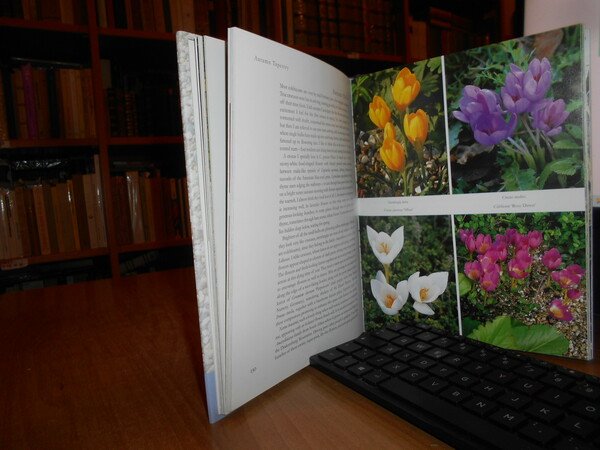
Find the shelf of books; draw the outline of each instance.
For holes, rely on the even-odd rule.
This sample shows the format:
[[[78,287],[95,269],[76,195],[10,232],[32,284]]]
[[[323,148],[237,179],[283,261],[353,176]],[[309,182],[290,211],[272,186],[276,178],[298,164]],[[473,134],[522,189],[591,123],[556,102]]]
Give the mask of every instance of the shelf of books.
[[[224,38],[228,26],[237,26],[287,44],[333,64],[349,75],[400,64],[410,59],[409,26],[420,19],[430,30],[440,26],[440,2],[341,0],[228,1],[200,0],[9,0],[0,3],[0,234],[0,292],[101,277],[114,277],[171,267],[174,261],[191,265],[191,245],[174,32],[180,30]],[[478,36],[481,30],[472,13],[465,14],[464,4],[478,3],[461,1],[449,13],[450,28],[470,28],[469,36]],[[499,2],[491,2],[492,7],[476,7],[478,14],[494,14]]]

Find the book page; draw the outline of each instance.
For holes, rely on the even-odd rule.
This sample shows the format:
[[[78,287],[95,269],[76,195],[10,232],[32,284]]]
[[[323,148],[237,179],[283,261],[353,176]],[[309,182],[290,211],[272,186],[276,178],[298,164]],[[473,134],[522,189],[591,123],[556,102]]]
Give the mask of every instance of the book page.
[[[352,149],[350,83],[344,74],[313,57],[238,29],[231,29],[228,40],[230,125],[229,184],[229,268],[227,316],[227,351],[231,391],[231,409],[235,408],[308,364],[308,356],[358,335],[362,329],[355,179]]]
[[[400,320],[414,320],[510,349],[587,359],[592,355],[591,331],[590,186],[587,110],[587,48],[581,26],[572,26],[357,77],[353,82],[355,148],[361,241],[365,326],[368,330]]]

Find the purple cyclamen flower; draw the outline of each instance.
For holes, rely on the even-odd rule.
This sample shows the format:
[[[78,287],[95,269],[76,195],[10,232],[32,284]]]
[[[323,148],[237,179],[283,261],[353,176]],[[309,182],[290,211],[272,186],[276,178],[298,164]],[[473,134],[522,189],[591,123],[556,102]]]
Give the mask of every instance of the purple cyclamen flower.
[[[533,127],[543,132],[548,136],[553,136],[559,134],[562,130],[562,125],[570,113],[565,110],[565,102],[561,99],[554,101],[550,99],[546,99],[538,103],[538,104],[531,113],[533,121]]]
[[[504,115],[499,112],[493,113],[483,113],[479,115],[475,121],[470,124],[474,133],[474,137],[476,141],[485,146],[490,146],[495,145],[508,138],[514,134],[517,124],[517,115],[513,113],[510,114],[508,123],[506,121]]]
[[[534,58],[530,63],[528,68],[523,77],[523,92],[525,97],[533,103],[537,102],[543,99],[551,86],[552,78],[552,73],[550,64],[547,58],[543,58],[540,62],[539,58]]]
[[[472,85],[468,85],[463,88],[463,95],[459,102],[460,111],[453,111],[454,117],[463,122],[473,124],[479,117],[482,114],[501,113],[498,96],[495,92]]]
[[[517,66],[513,64],[510,65],[511,71],[506,75],[505,84],[501,89],[501,97],[505,108],[509,111],[517,114],[529,111],[532,103],[529,99],[524,96],[524,91],[523,82],[525,73]]]

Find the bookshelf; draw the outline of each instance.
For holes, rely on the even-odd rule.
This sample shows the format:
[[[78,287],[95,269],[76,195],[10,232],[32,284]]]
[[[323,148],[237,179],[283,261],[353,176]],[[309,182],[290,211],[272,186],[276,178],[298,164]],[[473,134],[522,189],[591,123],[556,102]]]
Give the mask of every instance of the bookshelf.
[[[450,36],[469,27],[469,41],[442,39],[458,46],[499,39],[501,27],[489,25],[505,14],[504,2],[455,1],[450,8],[440,1],[392,0],[279,0],[232,0],[228,2],[205,0],[10,0],[0,3],[0,243],[0,292],[100,278],[116,277],[192,264],[180,117],[174,31],[180,29],[225,38],[227,26],[237,26],[288,44],[333,64],[349,75],[401,64],[435,50],[435,36]]]

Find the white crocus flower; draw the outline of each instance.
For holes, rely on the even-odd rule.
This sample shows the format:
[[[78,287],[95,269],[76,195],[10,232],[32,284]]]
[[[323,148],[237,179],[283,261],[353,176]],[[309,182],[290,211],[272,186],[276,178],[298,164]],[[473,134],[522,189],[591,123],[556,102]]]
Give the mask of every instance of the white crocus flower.
[[[406,302],[409,294],[408,289],[408,283],[406,280],[399,282],[396,288],[388,284],[384,275],[381,271],[378,271],[375,279],[371,279],[371,289],[374,296],[382,311],[388,315],[396,315]]]
[[[401,251],[404,243],[404,231],[402,226],[395,230],[391,236],[384,232],[377,232],[369,226],[367,226],[367,236],[372,249],[375,255],[380,262],[385,265],[389,265]]]
[[[416,272],[408,278],[408,289],[413,299],[415,300],[413,306],[418,312],[427,315],[433,315],[434,311],[428,304],[435,300],[445,291],[447,286],[449,273],[447,272],[438,272],[425,276],[420,276],[419,272]]]

